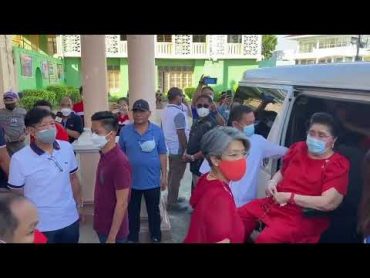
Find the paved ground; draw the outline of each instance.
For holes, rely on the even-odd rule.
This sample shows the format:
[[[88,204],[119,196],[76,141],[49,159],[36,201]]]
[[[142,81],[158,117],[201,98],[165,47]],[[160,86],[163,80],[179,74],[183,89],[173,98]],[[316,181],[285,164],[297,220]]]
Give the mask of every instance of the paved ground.
[[[191,215],[190,212],[190,208],[186,211],[182,212],[168,212],[169,217],[170,221],[171,227],[170,231],[163,232],[163,243],[181,243],[186,235]],[[93,207],[87,207],[86,212],[85,223],[82,224],[80,230],[80,243],[98,243],[98,239],[92,227],[92,223]],[[186,198],[186,202],[184,202],[184,205],[188,206],[188,201],[190,196],[191,188],[191,174],[188,167],[181,184],[179,196]],[[140,242],[148,242],[148,232],[147,221],[143,219],[141,227]],[[168,191],[163,191],[162,195],[166,196]],[[157,115],[155,122],[158,122],[158,117]]]

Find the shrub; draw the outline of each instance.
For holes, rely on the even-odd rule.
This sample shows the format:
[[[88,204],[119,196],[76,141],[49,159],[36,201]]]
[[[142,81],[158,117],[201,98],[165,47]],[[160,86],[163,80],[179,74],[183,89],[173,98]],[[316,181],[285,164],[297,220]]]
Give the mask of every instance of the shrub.
[[[50,102],[53,106],[53,108],[56,104],[56,96],[54,92],[43,89],[30,89],[28,90],[23,90],[22,93],[23,95],[20,101],[20,106],[21,106],[27,110],[29,110],[34,107],[33,106],[36,101],[41,100],[46,100]]]
[[[56,103],[58,106],[60,102],[64,97],[68,96],[72,99],[73,103],[75,103],[81,100],[80,94],[79,93],[79,89],[71,86],[61,85],[49,85],[46,89],[55,93],[56,97]]]
[[[185,94],[189,100],[191,100],[196,89],[197,88],[191,87],[187,88],[184,89]]]

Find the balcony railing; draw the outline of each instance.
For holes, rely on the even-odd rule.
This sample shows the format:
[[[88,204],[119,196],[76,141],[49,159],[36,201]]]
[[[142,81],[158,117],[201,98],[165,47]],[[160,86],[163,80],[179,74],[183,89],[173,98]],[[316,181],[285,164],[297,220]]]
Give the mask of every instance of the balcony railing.
[[[228,43],[227,46],[227,50],[226,55],[234,56],[238,56],[243,55],[243,45],[240,43]]]
[[[227,43],[225,40],[225,35],[210,35],[212,39],[211,43],[207,38],[207,42],[192,42],[189,40],[182,44],[178,44],[174,41],[170,42],[155,42],[155,57],[158,58],[194,59],[235,58],[260,59],[261,40],[257,38],[259,36],[250,36],[244,35],[243,43]],[[79,35],[66,35],[61,37],[58,47],[62,47],[62,51],[58,51],[66,57],[79,57],[81,54],[81,44]],[[127,41],[121,41],[119,35],[107,35],[106,40],[107,58],[120,58],[127,57]]]

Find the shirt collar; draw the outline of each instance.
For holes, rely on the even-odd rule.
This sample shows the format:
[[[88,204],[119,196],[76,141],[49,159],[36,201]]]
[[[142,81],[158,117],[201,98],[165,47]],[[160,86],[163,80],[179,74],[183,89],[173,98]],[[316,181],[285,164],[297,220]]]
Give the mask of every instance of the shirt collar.
[[[45,153],[45,152],[34,143],[31,143],[30,146],[33,151],[38,155],[40,156],[41,155]],[[53,142],[53,147],[55,150],[59,150],[60,148],[60,146],[58,142],[56,141]]]
[[[117,144],[116,144],[114,148],[113,148],[109,151],[106,153],[104,153],[100,151],[100,154],[102,158],[109,158],[113,156],[114,156],[114,154],[118,151],[118,147],[119,148]]]

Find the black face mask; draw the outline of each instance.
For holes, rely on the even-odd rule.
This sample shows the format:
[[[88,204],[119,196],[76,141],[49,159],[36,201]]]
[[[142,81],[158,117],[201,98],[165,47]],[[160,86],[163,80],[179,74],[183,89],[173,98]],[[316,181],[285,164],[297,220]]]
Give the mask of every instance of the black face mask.
[[[16,108],[16,104],[14,103],[12,104],[5,104],[5,108],[12,111],[13,110]]]

